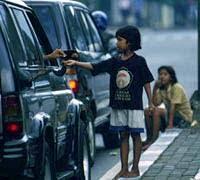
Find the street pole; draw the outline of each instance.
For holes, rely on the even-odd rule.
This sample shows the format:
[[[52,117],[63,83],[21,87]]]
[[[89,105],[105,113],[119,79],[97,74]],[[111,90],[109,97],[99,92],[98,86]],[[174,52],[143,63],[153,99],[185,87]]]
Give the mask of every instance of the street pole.
[[[198,3],[198,16],[197,20],[198,28],[198,91],[200,91],[200,1],[199,0],[197,1]]]
[[[198,2],[198,16],[197,20],[198,32],[198,66],[197,64],[198,68],[198,90],[195,91],[191,98],[191,100],[190,100],[193,111],[193,119],[198,120],[200,123],[200,0],[196,1]]]

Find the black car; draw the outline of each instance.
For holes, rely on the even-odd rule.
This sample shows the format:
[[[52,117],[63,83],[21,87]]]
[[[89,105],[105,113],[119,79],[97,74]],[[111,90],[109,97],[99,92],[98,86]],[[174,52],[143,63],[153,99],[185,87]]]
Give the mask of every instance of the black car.
[[[74,50],[78,52],[80,61],[93,62],[99,62],[107,59],[111,57],[109,53],[105,52],[101,37],[96,27],[89,10],[85,5],[79,2],[68,0],[25,0],[26,3],[32,7],[39,19],[44,29],[53,48],[60,48],[63,50]],[[88,133],[89,131],[90,147],[90,153],[91,162],[94,162],[95,146],[94,129],[103,134],[104,143],[107,148],[115,147],[119,145],[119,141],[118,134],[109,133],[109,118],[110,114],[109,101],[109,75],[105,73],[93,77],[90,72],[81,68],[77,68],[75,73],[67,73],[66,78],[75,94],[76,98],[82,101],[86,106],[87,115],[90,119]]]
[[[43,60],[43,55],[52,52],[50,45],[46,36],[38,20],[30,8],[22,1],[8,0],[10,1],[0,0],[0,101],[0,179],[4,180],[8,177],[20,180],[30,178],[37,180],[54,180],[70,178],[75,179],[90,179],[89,144],[88,140],[87,127],[86,109],[81,101],[75,99],[72,91],[67,87],[65,78],[61,76],[57,76],[59,70],[54,61]]]

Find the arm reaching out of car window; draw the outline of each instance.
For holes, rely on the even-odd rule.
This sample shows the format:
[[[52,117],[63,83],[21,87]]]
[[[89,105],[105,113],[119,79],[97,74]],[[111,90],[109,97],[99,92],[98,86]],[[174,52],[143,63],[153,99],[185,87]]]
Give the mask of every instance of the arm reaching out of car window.
[[[81,62],[74,60],[66,60],[68,61],[63,61],[63,64],[66,66],[78,66],[86,69],[93,70],[93,67],[91,63],[87,62]]]
[[[43,56],[44,60],[52,60],[60,57],[64,57],[65,55],[65,53],[60,49],[55,49],[52,53],[45,55],[44,54],[44,58]]]

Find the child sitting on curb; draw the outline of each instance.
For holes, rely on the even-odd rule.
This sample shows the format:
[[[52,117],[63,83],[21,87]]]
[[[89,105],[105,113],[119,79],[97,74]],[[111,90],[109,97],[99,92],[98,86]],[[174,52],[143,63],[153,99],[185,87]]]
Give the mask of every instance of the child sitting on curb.
[[[174,124],[174,119],[177,117],[182,119],[190,123],[191,127],[195,127],[199,125],[197,121],[192,119],[193,113],[191,109],[189,101],[187,97],[184,89],[181,84],[178,83],[174,69],[170,66],[162,66],[158,69],[158,73],[159,77],[153,88],[153,94],[152,101],[155,106],[156,107],[145,109],[145,117],[147,133],[147,139],[143,144],[143,150],[146,150],[157,138],[159,134],[160,126],[160,122],[161,118],[167,120],[166,124],[168,124],[167,128],[173,128]],[[166,108],[162,108],[158,106],[162,104],[163,102]]]

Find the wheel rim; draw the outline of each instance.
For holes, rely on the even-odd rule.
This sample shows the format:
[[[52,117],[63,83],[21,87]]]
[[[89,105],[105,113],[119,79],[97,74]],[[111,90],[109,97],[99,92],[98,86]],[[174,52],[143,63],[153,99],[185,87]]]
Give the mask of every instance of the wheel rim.
[[[85,180],[89,180],[89,167],[90,169],[89,165],[90,167],[89,163],[89,159],[88,150],[85,138],[84,140],[83,155],[83,166],[84,172]]]
[[[48,158],[46,156],[45,163],[45,170],[44,168],[45,171],[44,176],[44,180],[52,180],[51,174],[50,163]]]
[[[90,156],[92,160],[93,160],[95,152],[95,139],[94,141],[95,136],[93,128],[93,125],[91,121],[89,121],[88,128],[89,143],[90,152]]]

